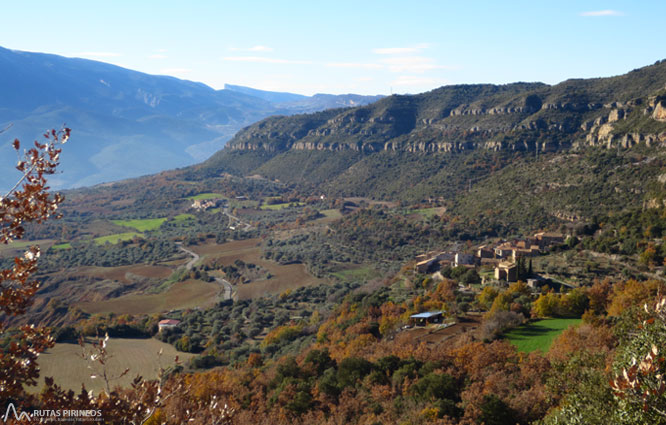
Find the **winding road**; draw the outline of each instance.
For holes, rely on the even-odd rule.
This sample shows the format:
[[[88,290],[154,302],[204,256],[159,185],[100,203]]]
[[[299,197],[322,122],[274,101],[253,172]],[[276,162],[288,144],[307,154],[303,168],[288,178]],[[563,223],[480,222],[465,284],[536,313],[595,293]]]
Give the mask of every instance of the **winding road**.
[[[224,289],[222,297],[223,300],[229,300],[233,298],[233,287],[230,282],[222,278],[214,277],[215,281],[219,283]],[[184,266],[187,270],[191,270],[194,265],[201,258],[198,254],[183,247],[181,242],[177,243],[179,249],[192,257],[192,259]]]
[[[240,230],[248,231],[252,229],[252,226],[248,223],[244,222],[237,217],[229,213],[228,209],[230,208],[226,207],[221,211],[228,217],[230,222],[230,227],[231,225],[232,220],[233,221],[237,222],[239,228],[242,227],[242,229]]]
[[[176,244],[180,250],[184,252],[193,257],[185,266],[186,270],[191,270],[194,265],[200,258],[198,254],[183,247],[181,242],[177,242]]]

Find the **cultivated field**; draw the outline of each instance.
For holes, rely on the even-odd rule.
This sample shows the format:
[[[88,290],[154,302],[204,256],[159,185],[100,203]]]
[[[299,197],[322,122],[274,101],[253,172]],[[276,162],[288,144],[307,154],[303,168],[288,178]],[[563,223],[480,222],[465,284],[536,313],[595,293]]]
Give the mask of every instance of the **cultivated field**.
[[[94,302],[85,302],[77,305],[84,311],[92,314],[97,313],[113,312],[117,314],[148,314],[162,312],[175,309],[198,308],[207,308],[212,306],[221,299],[222,286],[215,282],[204,282],[196,280],[188,280],[173,284],[166,292],[157,294],[131,294],[112,299]]]
[[[203,193],[193,196],[187,197],[187,199],[192,200],[204,200],[217,199],[221,199],[225,198],[222,194],[218,193]]]
[[[269,271],[271,275],[269,279],[255,281],[237,286],[238,299],[249,299],[269,294],[278,294],[288,289],[295,289],[301,287],[324,283],[325,281],[314,277],[307,272],[303,264],[295,264],[281,265],[261,258],[260,239],[248,239],[250,240],[235,241],[219,245],[211,244],[189,247],[193,251],[204,257],[204,261],[211,261],[215,260],[218,264],[231,265],[237,260],[255,264]]]
[[[165,266],[156,266],[145,264],[132,265],[112,267],[104,267],[90,266],[80,267],[77,269],[80,274],[88,276],[121,281],[129,284],[131,275],[141,276],[147,278],[153,278],[164,279],[171,275],[173,269]],[[178,261],[182,263],[183,259]]]
[[[106,368],[107,374],[115,377],[122,373],[126,368],[130,368],[130,372],[124,377],[111,381],[112,387],[119,386],[128,386],[138,373],[146,379],[153,379],[157,378],[160,365],[164,368],[174,365],[175,356],[179,356],[181,363],[185,364],[194,354],[177,352],[174,347],[154,339],[114,339],[109,340],[107,347],[110,357]],[[103,371],[99,363],[94,363],[82,358],[82,347],[77,344],[60,343],[39,356],[39,365],[41,370],[39,386],[33,388],[35,392],[39,391],[43,384],[44,377],[53,377],[57,383],[67,389],[71,389],[76,392],[81,390],[81,385],[85,384],[86,389],[91,389],[98,394],[106,386],[101,378],[90,379],[90,373],[99,374]],[[161,358],[157,355],[160,350],[164,351]]]
[[[332,273],[332,275],[343,281],[354,281],[354,280],[366,282],[377,276],[377,272],[372,268],[368,266],[362,266],[355,268],[351,268]]]
[[[45,251],[54,244],[54,240],[48,239],[43,239],[41,240],[28,241],[20,240],[16,241],[9,244],[0,244],[0,258],[8,257],[12,256],[21,255],[27,248],[31,246],[36,245],[40,246],[41,250]]]
[[[265,210],[280,210],[286,208],[288,208],[294,206],[299,206],[306,205],[302,202],[288,202],[290,203],[269,204],[265,204],[260,207],[260,209]]]
[[[573,325],[577,325],[581,323],[581,319],[571,319],[554,318],[550,319],[545,319],[533,322],[519,327],[508,332],[504,335],[519,351],[526,352],[531,352],[536,350],[540,350],[545,353],[550,347],[555,338],[564,330]]]
[[[154,219],[144,219],[122,220],[112,220],[113,223],[119,226],[133,228],[140,232],[143,232],[158,229],[166,220],[166,218],[158,218]]]
[[[427,219],[431,218],[435,216],[439,216],[446,212],[446,207],[436,207],[432,208],[428,208],[416,209],[410,211],[411,214],[417,214]]]

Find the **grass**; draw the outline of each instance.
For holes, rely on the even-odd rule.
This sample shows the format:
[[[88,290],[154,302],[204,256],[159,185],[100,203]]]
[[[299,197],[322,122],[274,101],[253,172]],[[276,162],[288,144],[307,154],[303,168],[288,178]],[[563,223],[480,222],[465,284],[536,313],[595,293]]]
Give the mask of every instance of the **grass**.
[[[440,207],[435,207],[433,208],[415,209],[410,211],[411,213],[415,213],[423,216],[423,217],[428,219],[432,217],[441,215],[444,211],[444,208]]]
[[[159,228],[166,220],[166,218],[159,218],[155,219],[145,219],[123,220],[112,220],[113,223],[120,226],[133,228],[140,232],[150,231]]]
[[[279,210],[293,206],[299,206],[306,205],[302,202],[288,202],[290,203],[269,204],[265,204],[261,206],[262,211],[263,210]]]
[[[51,246],[51,249],[55,250],[70,249],[71,247],[71,243],[60,243],[62,244],[58,244]]]
[[[375,271],[369,267],[365,266],[357,268],[344,270],[332,273],[332,275],[341,280],[346,281],[353,281],[358,280],[365,281],[371,279],[375,275]]]
[[[188,197],[185,199],[194,200],[201,200],[218,199],[225,198],[222,194],[218,193],[202,193],[197,195]]]
[[[510,341],[520,352],[531,352],[540,349],[543,353],[547,352],[555,338],[563,331],[572,325],[577,325],[581,323],[581,319],[550,318],[537,321],[521,326],[506,333],[504,337]]]
[[[123,233],[110,235],[96,238],[93,240],[97,244],[102,245],[108,242],[108,243],[115,244],[121,241],[131,240],[137,237],[143,237],[143,233],[131,232],[126,232],[128,233]]]
[[[326,218],[333,219],[338,219],[342,218],[342,215],[338,209],[326,209],[328,210],[324,210],[320,211]]]
[[[127,367],[131,371],[120,379],[110,381],[112,386],[129,387],[137,373],[147,379],[157,379],[160,365],[165,368],[173,365],[176,355],[185,362],[195,355],[179,352],[172,346],[154,339],[121,339],[113,338],[108,341],[107,349],[110,357],[106,365],[106,371],[111,376],[119,376]],[[92,379],[89,374],[102,372],[99,363],[92,363],[81,357],[82,349],[78,344],[58,343],[52,348],[40,355],[41,383],[34,388],[34,392],[40,391],[45,376],[54,377],[56,382],[67,390],[80,391],[82,382],[88,390],[92,390],[97,394],[104,389],[104,384],[101,378]],[[161,358],[157,355],[161,349],[163,353]]]
[[[237,208],[238,209],[246,208],[255,209],[259,206],[259,201],[246,199],[244,200],[230,199],[228,203],[230,208],[233,209]]]
[[[192,219],[196,218],[195,217],[194,215],[186,213],[182,213],[184,214],[180,214],[173,217],[173,222],[181,222],[186,221]]]

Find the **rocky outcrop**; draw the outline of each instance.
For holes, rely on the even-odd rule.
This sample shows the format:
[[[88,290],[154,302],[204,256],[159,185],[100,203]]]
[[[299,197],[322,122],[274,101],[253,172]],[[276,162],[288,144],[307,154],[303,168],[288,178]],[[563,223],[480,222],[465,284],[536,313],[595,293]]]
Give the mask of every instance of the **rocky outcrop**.
[[[607,121],[610,123],[616,122],[623,118],[626,112],[622,109],[614,109],[609,113]]]
[[[666,100],[662,100],[659,102],[657,102],[655,106],[652,114],[652,118],[658,121],[662,122],[666,122]]]

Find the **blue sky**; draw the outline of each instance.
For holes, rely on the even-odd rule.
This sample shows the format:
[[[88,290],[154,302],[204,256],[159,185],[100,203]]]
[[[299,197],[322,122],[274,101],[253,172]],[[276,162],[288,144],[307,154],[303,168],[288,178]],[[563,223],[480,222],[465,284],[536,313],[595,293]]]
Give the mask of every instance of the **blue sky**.
[[[186,1],[154,0],[74,1],[13,1],[3,4],[3,21],[0,27],[0,45],[10,49],[44,52],[103,61],[152,74],[164,74],[202,82],[220,90],[227,83],[263,89],[307,94],[322,93],[355,93],[366,94],[419,93],[447,84],[470,83],[505,83],[517,81],[540,81],[552,84],[566,79],[616,75],[666,58],[662,29],[666,14],[666,1],[433,1],[348,0],[324,1]]]

